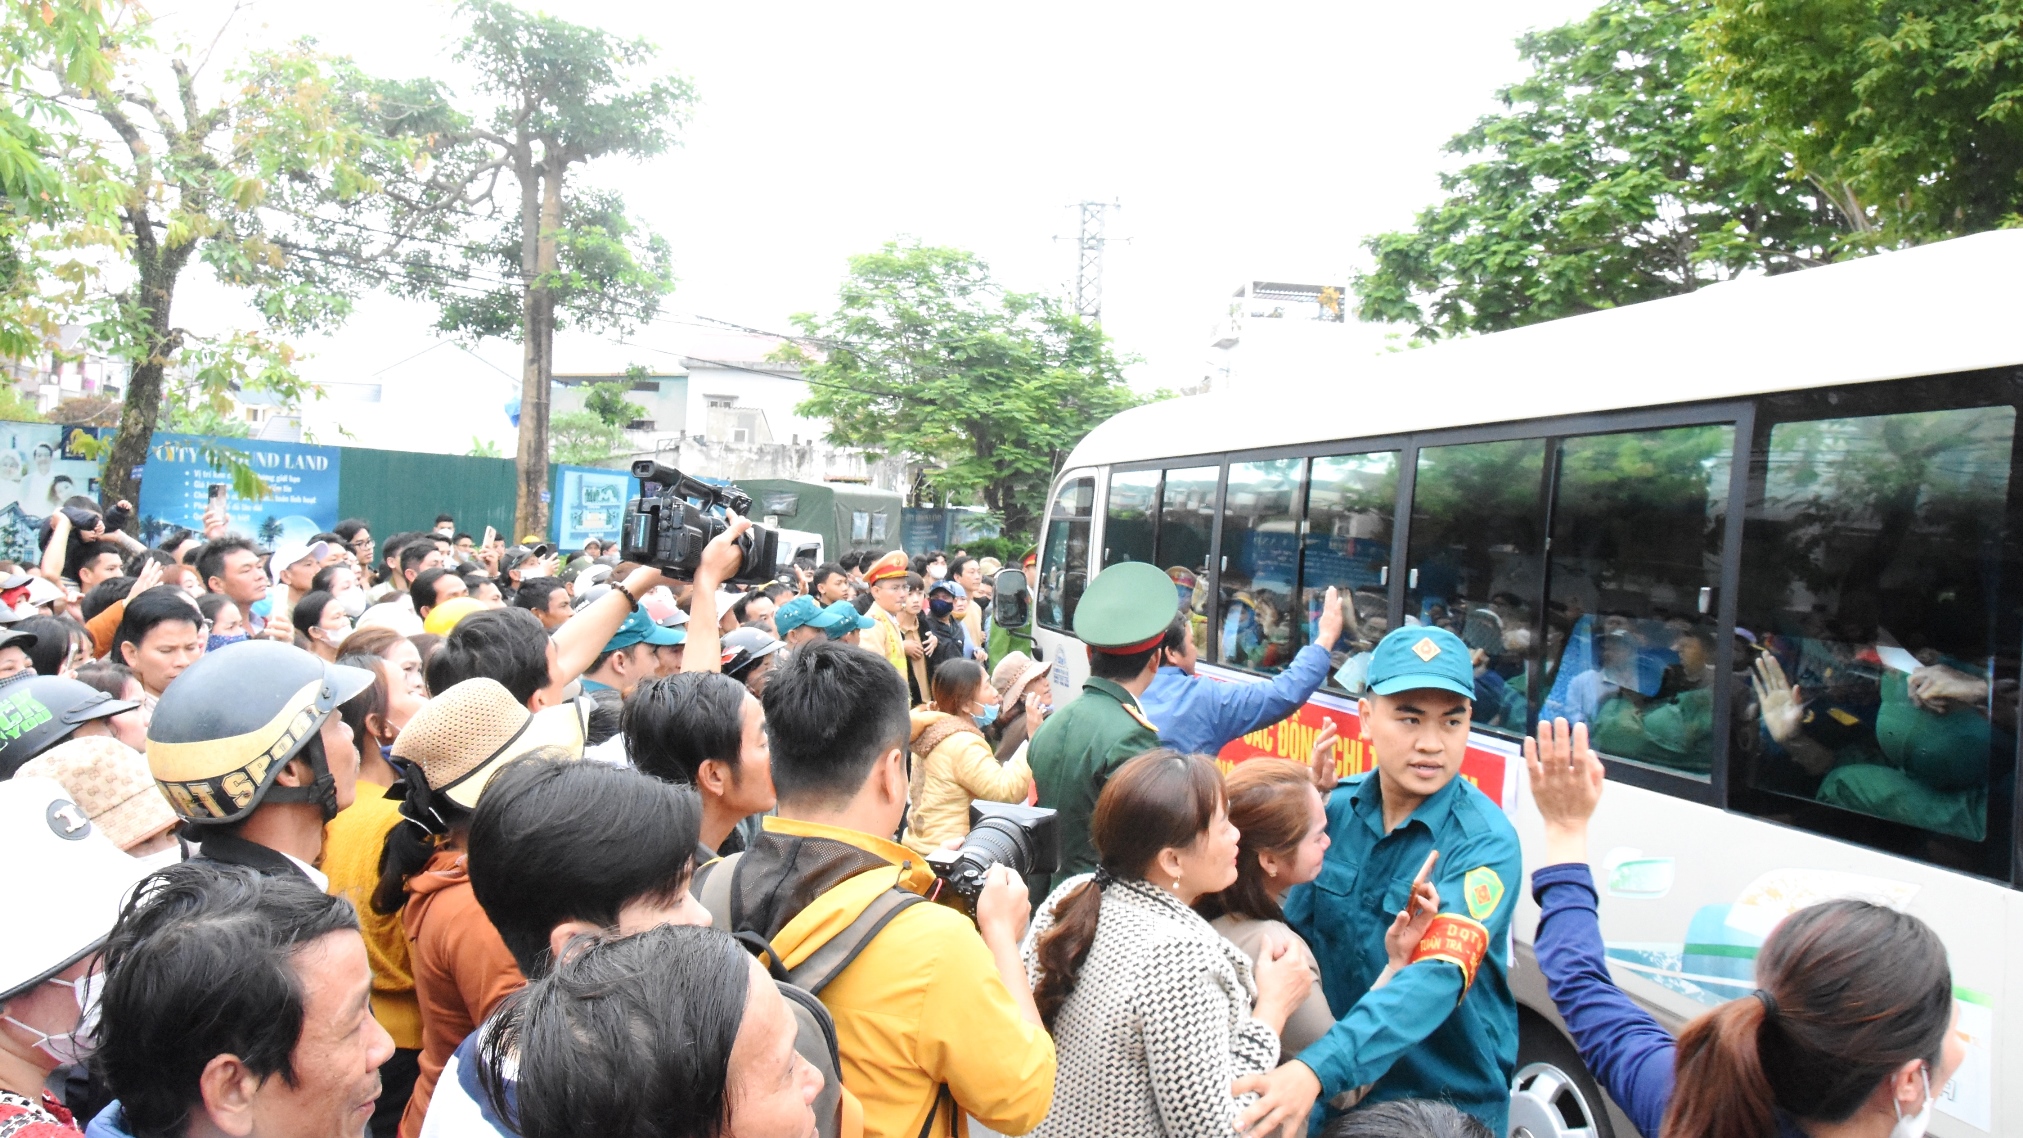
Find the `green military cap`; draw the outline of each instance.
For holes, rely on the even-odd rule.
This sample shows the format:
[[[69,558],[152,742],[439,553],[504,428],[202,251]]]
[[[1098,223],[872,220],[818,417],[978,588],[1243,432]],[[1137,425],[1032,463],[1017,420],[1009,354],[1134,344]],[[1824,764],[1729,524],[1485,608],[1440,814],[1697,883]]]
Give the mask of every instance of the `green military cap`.
[[[1157,567],[1144,562],[1125,562],[1103,569],[1088,586],[1079,601],[1073,620],[1075,635],[1093,650],[1123,656],[1155,647],[1173,620],[1177,610],[1177,596],[1171,579]]]

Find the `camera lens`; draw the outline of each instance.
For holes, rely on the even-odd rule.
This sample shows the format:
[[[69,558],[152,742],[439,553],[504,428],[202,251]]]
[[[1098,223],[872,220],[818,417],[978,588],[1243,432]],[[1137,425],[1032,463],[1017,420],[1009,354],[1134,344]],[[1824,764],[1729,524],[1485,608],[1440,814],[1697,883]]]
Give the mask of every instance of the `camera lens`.
[[[992,866],[999,864],[1007,865],[1022,876],[1032,871],[1032,853],[1023,830],[1011,822],[997,818],[986,818],[977,824],[964,840],[959,852],[959,873],[969,888],[980,889],[985,875]]]

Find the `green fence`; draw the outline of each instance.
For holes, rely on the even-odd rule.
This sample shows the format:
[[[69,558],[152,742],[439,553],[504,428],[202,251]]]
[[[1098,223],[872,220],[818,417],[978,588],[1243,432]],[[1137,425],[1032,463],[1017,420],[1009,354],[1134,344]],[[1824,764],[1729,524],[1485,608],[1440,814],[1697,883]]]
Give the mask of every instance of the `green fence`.
[[[376,449],[344,447],[339,492],[339,518],[366,518],[375,537],[382,541],[395,532],[431,529],[438,513],[453,514],[459,530],[479,538],[488,524],[510,540],[517,488],[513,460],[401,452]]]

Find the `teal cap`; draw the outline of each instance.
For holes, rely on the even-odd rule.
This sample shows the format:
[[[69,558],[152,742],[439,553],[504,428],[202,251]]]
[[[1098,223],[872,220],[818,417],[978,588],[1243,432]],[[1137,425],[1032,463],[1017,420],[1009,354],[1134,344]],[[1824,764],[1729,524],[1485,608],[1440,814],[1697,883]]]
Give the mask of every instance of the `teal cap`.
[[[773,616],[774,625],[779,635],[783,637],[792,630],[812,623],[824,610],[821,604],[813,596],[801,595],[792,598],[777,608]]]
[[[867,615],[859,613],[852,602],[840,599],[826,607],[814,618],[807,623],[811,626],[823,630],[830,639],[840,639],[854,631],[860,631],[873,627],[876,621]]]
[[[1430,626],[1407,626],[1394,630],[1382,639],[1373,653],[1368,672],[1368,691],[1380,695],[1391,695],[1413,690],[1438,689],[1474,699],[1474,672],[1469,650],[1460,638],[1446,629]]]
[[[655,646],[669,646],[681,644],[686,640],[682,630],[664,627],[656,623],[645,609],[641,607],[633,610],[606,643],[603,651],[609,653],[644,642]]]

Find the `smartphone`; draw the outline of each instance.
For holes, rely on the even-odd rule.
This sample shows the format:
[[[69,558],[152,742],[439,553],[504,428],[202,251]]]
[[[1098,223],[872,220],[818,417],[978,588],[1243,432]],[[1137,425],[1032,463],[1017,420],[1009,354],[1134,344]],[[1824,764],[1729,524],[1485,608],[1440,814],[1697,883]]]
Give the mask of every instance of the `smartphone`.
[[[479,548],[488,548],[494,543],[496,536],[495,528],[491,526],[487,526],[484,531],[482,544]]]
[[[227,494],[227,484],[213,483],[208,486],[209,504],[223,510]]]

